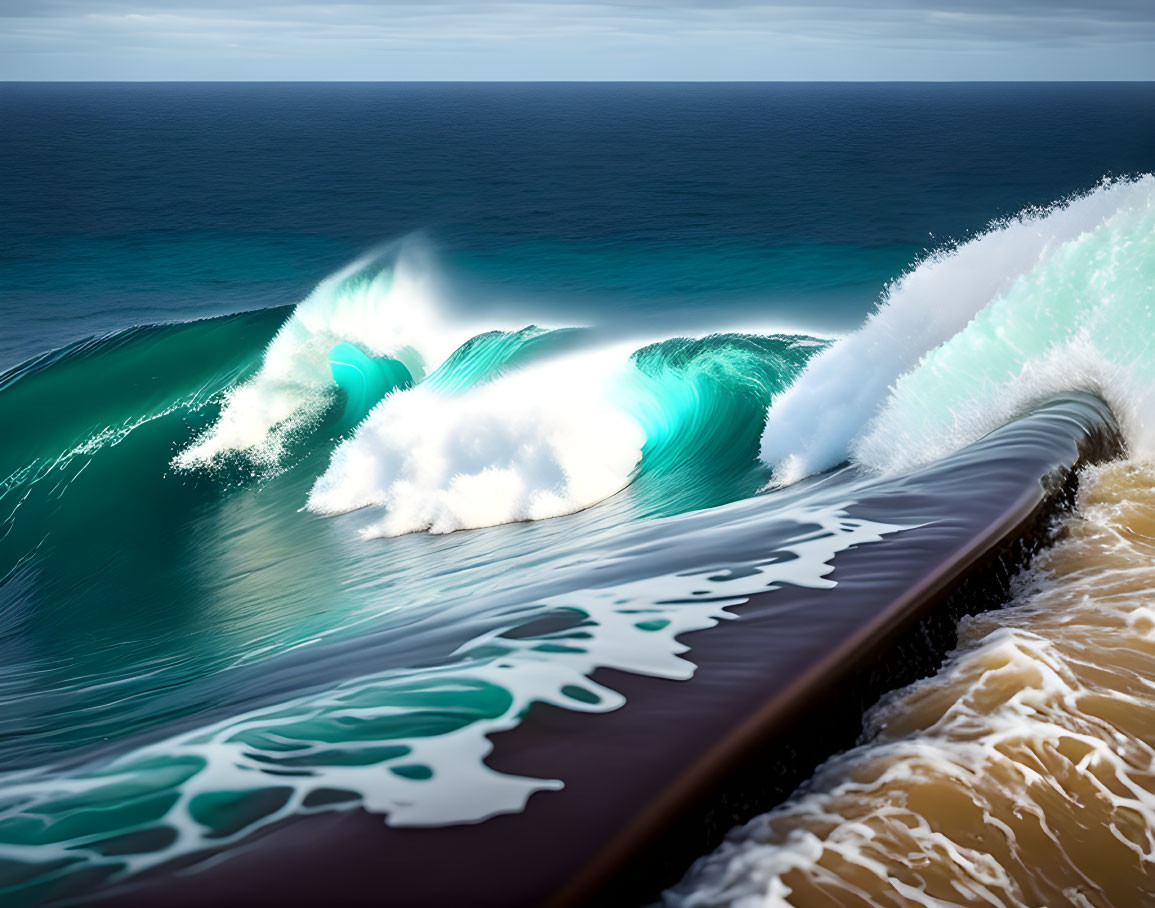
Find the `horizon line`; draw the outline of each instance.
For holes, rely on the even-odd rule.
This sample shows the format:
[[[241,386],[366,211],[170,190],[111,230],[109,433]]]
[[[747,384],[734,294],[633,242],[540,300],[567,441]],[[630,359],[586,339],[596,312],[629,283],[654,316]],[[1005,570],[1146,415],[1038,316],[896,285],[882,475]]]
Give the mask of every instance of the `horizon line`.
[[[44,79],[0,78],[0,84],[315,84],[452,84],[456,85],[479,84],[680,84],[843,84],[1126,84],[1155,84],[1155,79],[1114,79],[1102,78],[1048,79],[770,79],[475,79],[281,79]]]

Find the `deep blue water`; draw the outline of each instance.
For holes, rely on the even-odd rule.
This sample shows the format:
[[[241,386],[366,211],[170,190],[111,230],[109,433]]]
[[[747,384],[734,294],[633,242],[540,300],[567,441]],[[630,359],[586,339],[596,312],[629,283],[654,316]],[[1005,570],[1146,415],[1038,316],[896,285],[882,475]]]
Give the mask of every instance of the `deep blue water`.
[[[965,237],[991,220],[1092,187],[1101,177],[1149,170],[1155,139],[1155,86],[1138,84],[6,84],[0,87],[0,368],[84,335],[138,324],[293,303],[324,275],[371,246],[413,231],[426,232],[473,308],[552,309],[589,319],[660,320],[694,328],[752,314],[836,330],[856,325],[888,282],[927,246]]]

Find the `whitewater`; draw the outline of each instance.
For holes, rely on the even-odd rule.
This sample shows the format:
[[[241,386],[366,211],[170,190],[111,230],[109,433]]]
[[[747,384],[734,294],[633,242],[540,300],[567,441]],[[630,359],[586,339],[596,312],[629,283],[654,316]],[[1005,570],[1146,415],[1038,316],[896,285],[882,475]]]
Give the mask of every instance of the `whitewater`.
[[[414,378],[414,387],[392,389],[340,440],[305,503],[315,513],[331,515],[375,507],[382,515],[362,528],[362,537],[450,531],[561,516],[591,507],[628,487],[640,473],[668,473],[713,459],[708,468],[720,476],[751,470],[749,433],[767,403],[826,342],[806,335],[730,334],[647,343],[598,341],[597,333],[570,328],[466,326],[445,316],[428,254],[408,240],[353,264],[322,282],[292,313],[265,350],[256,375],[224,391],[217,420],[172,459],[177,471],[214,471],[243,464],[259,476],[286,469],[339,405],[341,391],[330,369],[329,355],[338,344],[351,344],[369,356],[400,361]],[[723,423],[730,443],[709,440],[715,422]]]

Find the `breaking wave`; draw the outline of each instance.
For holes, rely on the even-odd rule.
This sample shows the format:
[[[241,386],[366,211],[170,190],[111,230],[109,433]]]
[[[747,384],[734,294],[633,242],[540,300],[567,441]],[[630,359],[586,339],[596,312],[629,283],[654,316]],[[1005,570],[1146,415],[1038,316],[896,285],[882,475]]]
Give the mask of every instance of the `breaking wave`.
[[[1133,446],[1149,450],[1155,372],[1151,367],[1152,301],[1155,290],[1155,176],[1105,183],[1091,192],[1048,209],[1028,211],[959,246],[933,255],[892,284],[866,325],[816,357],[794,385],[770,405],[760,454],[782,484],[850,460],[879,472],[900,472],[938,459],[982,436],[1050,395],[1071,389],[1099,393],[1114,407]]]
[[[439,661],[355,673],[339,686],[270,673],[282,686],[193,731],[176,733],[164,723],[204,706],[168,713],[148,700],[151,682],[123,681],[141,696],[139,727],[153,741],[98,760],[85,756],[122,707],[78,668],[61,690],[75,705],[55,712],[51,695],[8,722],[37,729],[17,755],[34,767],[82,711],[72,763],[6,775],[0,813],[0,846],[26,896],[82,871],[113,876],[231,842],[283,817],[359,804],[402,824],[469,822],[521,808],[530,795],[560,783],[502,775],[485,766],[492,732],[515,726],[531,701],[598,713],[621,704],[620,694],[589,679],[599,666],[672,679],[693,673],[678,635],[712,626],[745,597],[783,582],[826,586],[834,553],[901,528],[848,519],[843,506],[792,515],[809,528],[766,561],[736,564],[701,549],[761,533],[757,491],[850,461],[867,472],[904,472],[963,447],[1055,391],[1088,390],[1104,396],[1121,420],[1133,455],[1151,453],[1155,374],[1150,348],[1155,281],[1155,177],[1112,182],[1048,210],[1030,211],[920,263],[886,290],[881,306],[860,332],[831,344],[805,336],[738,334],[607,344],[593,330],[462,323],[446,316],[436,274],[418,245],[405,241],[332,275],[293,309],[132,330],[42,358],[0,377],[0,424],[20,427],[0,450],[0,587],[13,602],[50,557],[67,666],[81,666],[93,627],[74,629],[93,576],[111,569],[135,619],[193,589],[188,634],[202,640],[201,619],[224,640],[205,674],[272,658],[363,621],[448,598],[428,560],[491,566],[508,541],[409,539],[340,548],[349,527],[368,537],[460,530],[567,515],[594,506],[628,538],[629,516],[662,516],[750,499],[750,514],[721,507],[676,541],[678,522],[663,523],[638,551],[627,581],[596,580],[515,603],[520,617],[569,616],[562,631],[524,634],[497,608],[462,629],[467,644]],[[1000,632],[978,620],[943,678],[894,697],[875,712],[867,747],[828,766],[811,792],[741,832],[670,898],[693,904],[780,898],[809,886],[907,896],[938,882],[890,871],[872,848],[923,857],[958,892],[1034,898],[1013,852],[987,858],[912,808],[926,792],[983,796],[980,767],[1026,799],[1032,759],[1070,759],[1059,768],[1096,796],[1124,849],[1148,861],[1152,800],[1131,764],[1150,756],[1128,725],[1146,693],[1112,700],[1040,616],[1048,604],[1088,595],[1119,638],[1141,652],[1151,628],[1139,590],[1116,589],[1095,601],[1098,570],[1129,546],[1150,556],[1109,511],[1088,508],[1082,530],[1099,521],[1090,550],[1067,543],[1042,564]],[[335,429],[329,418],[342,397],[330,356],[343,343],[365,362],[391,360],[407,374],[358,421]],[[259,493],[214,482],[215,469],[240,461],[258,466]],[[116,564],[121,549],[169,566],[134,586],[132,565]],[[651,564],[657,535],[694,571]],[[862,817],[845,808],[847,794],[880,800]],[[13,655],[14,674],[34,677],[44,666]],[[184,670],[141,660],[139,678]],[[1151,583],[1140,564],[1127,562],[1117,575]],[[33,624],[29,613],[0,609],[4,622]],[[945,707],[916,728],[914,715],[934,702]],[[94,527],[105,528],[116,549],[91,544]],[[853,864],[853,884],[829,868],[832,861]],[[901,789],[929,765],[926,790]],[[352,590],[375,602],[352,616]],[[1087,777],[1103,767],[1109,798]],[[313,518],[359,511],[335,522]]]

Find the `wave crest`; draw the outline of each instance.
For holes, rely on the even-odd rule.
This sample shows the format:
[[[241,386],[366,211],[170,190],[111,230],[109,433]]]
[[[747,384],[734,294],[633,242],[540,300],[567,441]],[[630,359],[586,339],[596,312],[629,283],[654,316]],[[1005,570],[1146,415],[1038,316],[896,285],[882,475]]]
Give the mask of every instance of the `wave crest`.
[[[329,466],[310,492],[308,507],[317,513],[334,514],[374,505],[388,508],[385,516],[364,530],[366,536],[390,536],[425,530],[437,533],[568,514],[601,501],[624,488],[641,456],[645,435],[639,422],[614,404],[611,391],[615,357],[619,369],[625,358],[612,350],[567,357],[505,376],[460,396],[447,396],[422,387],[389,396],[371,414],[355,435],[337,448]]]

